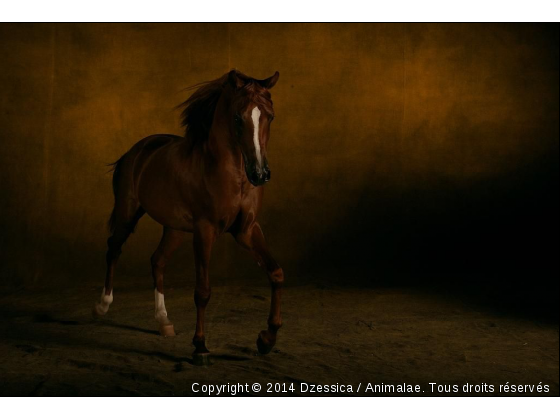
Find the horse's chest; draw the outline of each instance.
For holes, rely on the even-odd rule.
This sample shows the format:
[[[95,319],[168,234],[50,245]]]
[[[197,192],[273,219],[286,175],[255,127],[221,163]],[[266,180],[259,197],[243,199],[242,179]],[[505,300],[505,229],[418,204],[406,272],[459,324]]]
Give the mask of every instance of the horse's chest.
[[[240,193],[229,200],[227,205],[219,207],[216,212],[217,216],[217,226],[220,232],[226,232],[235,222],[245,224],[247,219],[256,219],[256,202],[255,197],[245,194]]]

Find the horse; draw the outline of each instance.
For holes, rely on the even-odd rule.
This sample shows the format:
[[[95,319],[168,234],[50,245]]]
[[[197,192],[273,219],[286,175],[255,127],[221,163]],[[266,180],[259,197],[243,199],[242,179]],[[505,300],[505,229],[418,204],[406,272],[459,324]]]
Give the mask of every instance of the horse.
[[[260,354],[268,354],[274,346],[282,323],[280,304],[284,277],[283,271],[270,252],[257,219],[263,199],[263,185],[272,178],[266,153],[274,111],[270,91],[279,80],[279,73],[261,80],[250,77],[234,69],[217,79],[192,86],[193,94],[177,108],[182,108],[181,123],[185,130],[184,136],[165,134],[151,135],[141,140],[113,164],[113,179],[114,207],[108,223],[110,232],[106,257],[107,269],[104,287],[100,299],[94,304],[93,315],[97,317],[106,315],[113,300],[113,276],[122,247],[142,216],[146,213],[164,227],[162,238],[151,259],[155,301],[155,318],[162,336],[174,336],[175,332],[165,307],[163,283],[165,267],[172,254],[181,244],[188,234],[192,233],[196,278],[194,297],[197,315],[195,332],[192,342],[194,346],[193,361],[196,365],[209,365],[209,351],[205,343],[204,321],[205,311],[211,295],[209,276],[209,265],[213,244],[221,234],[230,233],[238,244],[250,252],[258,264],[267,274],[271,289],[271,301],[267,328],[257,335],[257,348]]]

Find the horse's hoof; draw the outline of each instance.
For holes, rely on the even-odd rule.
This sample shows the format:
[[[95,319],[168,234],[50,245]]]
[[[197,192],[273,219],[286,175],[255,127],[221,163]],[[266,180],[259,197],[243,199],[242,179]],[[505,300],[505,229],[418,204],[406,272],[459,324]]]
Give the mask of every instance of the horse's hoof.
[[[209,366],[211,365],[210,358],[210,353],[193,353],[193,364],[196,366]]]
[[[266,331],[261,331],[261,333],[259,333],[258,338],[256,344],[257,344],[257,348],[260,354],[267,354],[271,351],[275,344],[275,339],[271,340],[267,339],[266,336],[268,332]]]
[[[98,318],[102,317],[107,314],[108,311],[103,311],[99,304],[95,303],[92,309],[92,315],[94,318]]]
[[[172,337],[176,335],[173,324],[160,324],[159,328],[159,332],[161,336],[166,337]]]

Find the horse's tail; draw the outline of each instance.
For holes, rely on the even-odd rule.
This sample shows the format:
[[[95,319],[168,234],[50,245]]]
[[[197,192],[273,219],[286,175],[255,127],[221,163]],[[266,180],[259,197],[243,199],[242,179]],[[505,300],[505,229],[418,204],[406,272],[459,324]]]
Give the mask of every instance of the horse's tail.
[[[124,155],[115,162],[109,164],[107,165],[112,167],[108,172],[113,172],[112,183],[113,194],[115,198],[115,203],[116,205],[116,200],[118,181],[120,175],[122,163]],[[111,234],[115,232],[116,212],[116,206],[115,204],[112,211],[108,223],[108,228]]]

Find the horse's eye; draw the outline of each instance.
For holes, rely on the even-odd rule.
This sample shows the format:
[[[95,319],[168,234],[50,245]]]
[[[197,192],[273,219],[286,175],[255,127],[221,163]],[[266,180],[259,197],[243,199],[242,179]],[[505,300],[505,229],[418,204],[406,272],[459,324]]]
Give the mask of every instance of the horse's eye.
[[[242,119],[240,115],[235,115],[234,117],[234,121],[236,124],[240,124],[242,123]]]

